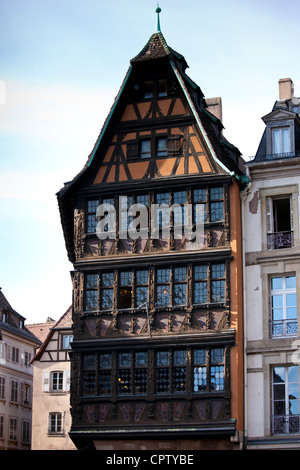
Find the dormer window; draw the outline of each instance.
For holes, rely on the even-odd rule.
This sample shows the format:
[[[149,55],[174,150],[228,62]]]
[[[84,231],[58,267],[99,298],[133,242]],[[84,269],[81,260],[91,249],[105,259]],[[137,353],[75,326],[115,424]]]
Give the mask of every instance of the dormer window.
[[[291,152],[290,127],[283,127],[281,128],[272,128],[271,133],[272,131],[272,143],[271,141],[272,149],[272,155],[286,154]]]

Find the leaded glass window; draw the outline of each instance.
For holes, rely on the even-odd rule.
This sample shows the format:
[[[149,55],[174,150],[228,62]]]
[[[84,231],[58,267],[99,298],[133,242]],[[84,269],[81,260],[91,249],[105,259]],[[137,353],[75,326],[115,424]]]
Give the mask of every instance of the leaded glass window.
[[[142,304],[148,301],[148,270],[137,270],[135,280],[136,278],[135,299],[135,307],[139,307]]]
[[[156,153],[157,157],[160,157],[167,156],[167,138],[158,138],[157,140],[157,144]]]
[[[111,393],[111,389],[112,367],[112,354],[110,353],[99,354],[99,393],[100,395],[105,394],[109,394]]]
[[[225,300],[225,266],[224,262],[219,264],[214,264],[211,266],[212,290],[212,302],[221,302]]]
[[[203,349],[198,349],[194,350],[194,370],[193,375],[194,379],[193,388],[194,392],[211,391],[224,391],[224,348],[213,348],[209,350]]]
[[[187,268],[185,267],[176,267],[175,269],[174,267],[173,278],[173,305],[185,305],[187,301],[186,295],[187,293]]]
[[[113,272],[105,272],[101,273],[101,297],[100,306],[101,310],[109,310],[113,308]]]
[[[168,306],[170,303],[170,269],[168,268],[165,268],[161,269],[157,269],[156,286],[156,297],[157,305],[160,306]]]
[[[157,393],[169,392],[169,383],[170,385],[169,376],[169,358],[170,354],[169,351],[159,351],[158,353],[157,351],[156,362],[156,367],[157,365],[156,374],[156,389]]]
[[[142,352],[128,352],[118,354],[118,393],[123,395],[124,394],[142,394],[147,393],[148,369],[148,355],[146,351]]]
[[[97,310],[98,306],[98,275],[96,274],[87,274],[85,277],[85,310],[88,311],[92,311]]]
[[[206,390],[207,382],[207,375],[206,354],[206,350],[204,349],[198,349],[194,351],[194,379],[193,390],[196,392],[200,391],[204,391]]]
[[[96,354],[86,354],[82,356],[83,363],[82,366],[82,392],[84,396],[92,396],[96,395],[96,362],[97,358]]]
[[[140,144],[140,158],[150,158],[151,156],[151,139],[146,139],[148,140],[142,140]]]
[[[173,367],[172,371],[173,377],[173,392],[185,392],[186,390],[186,350],[175,350],[174,352],[173,363]]]
[[[207,274],[208,266],[206,265],[199,265],[194,267],[194,302],[195,304],[199,303],[203,303],[207,301]]]
[[[157,193],[155,197],[155,200],[156,204],[160,207],[157,207],[156,217],[156,221],[157,227],[161,228],[170,226],[170,197],[169,192],[164,192],[166,193]]]
[[[131,308],[132,304],[132,275],[133,275],[132,271],[121,271],[119,274],[119,297],[118,295],[119,303],[119,308],[122,309]]]
[[[87,226],[86,231],[89,233],[94,233],[96,230],[97,223],[98,221],[96,215],[97,208],[99,204],[99,200],[89,200],[87,203]]]

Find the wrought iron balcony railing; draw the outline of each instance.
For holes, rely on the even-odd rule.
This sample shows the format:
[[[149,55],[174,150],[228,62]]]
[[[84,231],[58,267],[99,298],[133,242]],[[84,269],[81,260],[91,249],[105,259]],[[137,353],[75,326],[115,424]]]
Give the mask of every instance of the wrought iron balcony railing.
[[[270,321],[270,336],[274,338],[274,337],[291,336],[297,336],[298,330],[298,324],[297,319],[286,319],[284,320],[276,320]]]
[[[284,434],[299,433],[300,429],[299,424],[300,422],[299,415],[272,415],[271,418],[271,430],[272,434]]]
[[[293,231],[283,231],[285,232],[280,232],[268,233],[267,236],[267,245],[268,249],[275,249],[290,248],[293,246],[294,242]]]

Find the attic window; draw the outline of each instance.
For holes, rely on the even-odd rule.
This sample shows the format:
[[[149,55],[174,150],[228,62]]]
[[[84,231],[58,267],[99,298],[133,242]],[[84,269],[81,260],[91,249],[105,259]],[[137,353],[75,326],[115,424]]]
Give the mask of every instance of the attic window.
[[[153,81],[148,81],[144,83],[144,97],[145,99],[149,99],[153,98]]]
[[[168,95],[167,88],[167,80],[165,79],[161,80],[158,80],[157,91],[158,97],[164,97]]]
[[[288,127],[284,127],[280,128],[273,128],[272,131],[272,154],[275,155],[282,154],[286,154],[291,152],[290,130],[290,128]]]

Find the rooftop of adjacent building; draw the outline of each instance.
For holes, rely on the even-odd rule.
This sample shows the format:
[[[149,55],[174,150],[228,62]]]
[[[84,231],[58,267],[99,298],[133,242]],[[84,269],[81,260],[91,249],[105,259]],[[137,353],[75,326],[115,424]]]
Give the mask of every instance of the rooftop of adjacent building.
[[[33,361],[38,358],[47,345],[52,335],[55,330],[67,330],[65,329],[71,330],[73,325],[72,318],[72,308],[71,305],[57,321],[49,317],[47,318],[46,322],[27,325],[28,330],[37,337],[38,337],[42,344],[38,351],[33,359]]]
[[[250,163],[256,163],[260,162],[295,158],[296,157],[300,157],[300,98],[294,96],[294,85],[291,78],[283,78],[278,80],[279,94],[279,99],[275,101],[271,112],[261,118],[266,123],[266,127],[259,145],[255,156],[250,158]],[[288,129],[289,123],[295,122],[294,131],[286,145],[282,144],[282,148],[275,151],[273,146],[272,136],[267,134],[267,129]]]
[[[38,345],[41,343],[38,337],[25,326],[25,317],[24,317],[14,310],[3,293],[0,287],[0,341],[2,337],[1,331],[6,331],[31,341]]]

